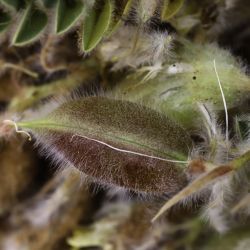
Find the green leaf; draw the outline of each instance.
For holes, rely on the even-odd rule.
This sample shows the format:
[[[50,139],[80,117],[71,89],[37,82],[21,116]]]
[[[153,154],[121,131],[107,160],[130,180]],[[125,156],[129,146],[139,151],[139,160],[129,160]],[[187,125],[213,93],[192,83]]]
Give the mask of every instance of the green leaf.
[[[84,3],[83,5],[82,1],[76,0],[69,1],[67,0],[58,0],[57,8],[56,27],[56,33],[59,34],[60,34],[67,31],[68,30],[73,26],[80,17],[82,13],[84,8]]]
[[[111,0],[106,0],[103,5],[99,8],[95,7],[90,10],[87,16],[84,21],[83,31],[82,48],[84,52],[88,52],[95,48],[96,46],[100,41],[102,39],[110,24],[112,16],[112,5]]]
[[[1,3],[8,8],[12,9],[17,10],[22,6],[23,6],[23,1],[17,0],[0,0],[0,4]]]
[[[164,21],[166,21],[173,17],[180,9],[183,5],[185,0],[164,0],[163,5],[161,16],[161,19]]]
[[[50,8],[54,6],[57,2],[59,0],[43,0],[43,3],[46,8]]]
[[[64,104],[44,118],[32,121],[18,123],[19,126],[30,130],[49,154],[55,153],[54,157],[64,163],[69,163],[77,168],[85,174],[102,183],[116,185],[133,190],[141,192],[155,193],[155,194],[176,192],[186,183],[186,179],[183,169],[185,166],[189,151],[192,147],[192,143],[188,134],[177,124],[153,110],[133,103],[110,99],[102,97],[91,97],[80,100],[72,101]]]
[[[118,0],[115,6],[115,8],[114,13],[115,13],[110,29],[110,35],[115,31],[116,31],[119,26],[120,26],[122,22],[122,18],[128,15],[128,14],[131,9],[132,3],[134,1],[130,0],[126,0],[124,1]]]
[[[8,27],[11,21],[11,16],[8,14],[4,12],[0,9],[0,33],[4,32]]]
[[[31,3],[26,9],[22,17],[22,19],[17,29],[13,39],[12,44],[16,46],[20,46],[25,45],[37,39],[44,29],[45,29],[48,19],[47,15],[42,11],[38,9],[36,9],[34,5]]]
[[[58,0],[36,0],[37,5],[47,8],[51,8],[55,6],[58,2]]]

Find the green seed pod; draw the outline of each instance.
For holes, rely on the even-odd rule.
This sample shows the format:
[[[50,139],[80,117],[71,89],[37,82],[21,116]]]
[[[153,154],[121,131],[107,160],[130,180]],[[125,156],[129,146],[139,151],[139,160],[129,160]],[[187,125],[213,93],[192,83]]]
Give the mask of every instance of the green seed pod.
[[[145,107],[125,101],[108,99],[103,97],[90,97],[80,100],[71,101],[62,105],[44,118],[27,122],[19,122],[18,126],[29,129],[43,146],[49,154],[54,154],[56,160],[71,164],[87,175],[101,183],[106,184],[111,184],[137,191],[156,194],[176,192],[186,184],[186,179],[183,169],[190,150],[192,146],[192,142],[189,136],[180,126],[164,116],[162,116],[157,112]]]

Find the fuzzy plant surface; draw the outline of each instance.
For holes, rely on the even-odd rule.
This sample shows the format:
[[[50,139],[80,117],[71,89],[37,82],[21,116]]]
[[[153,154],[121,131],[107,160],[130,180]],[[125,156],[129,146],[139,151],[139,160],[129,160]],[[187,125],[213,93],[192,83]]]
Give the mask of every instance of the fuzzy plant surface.
[[[227,109],[231,109],[240,105],[245,98],[246,100],[250,93],[250,80],[239,63],[232,57],[228,51],[219,48],[215,45],[211,44],[201,45],[195,45],[183,40],[183,46],[180,50],[180,57],[173,59],[167,63],[156,68],[152,67],[145,67],[145,72],[136,72],[129,74],[127,78],[122,80],[121,84],[116,87],[114,94],[131,101],[141,102],[162,112],[167,114],[188,128],[196,126],[201,123],[196,121],[200,117],[199,104],[206,104],[209,106],[213,106],[213,110],[220,111],[224,111],[224,105],[220,87],[218,81],[222,82],[223,94],[226,100]]]
[[[246,49],[250,36],[246,23],[250,23],[250,4],[245,0],[216,0],[210,1],[176,0],[0,0],[0,151],[1,179],[4,183],[0,189],[1,210],[0,215],[0,248],[4,250],[42,249],[51,250],[74,250],[99,248],[104,250],[197,249],[223,249],[246,250],[249,243],[250,207],[250,65],[250,48]],[[241,51],[236,50],[220,37],[228,37],[229,19]]]
[[[182,166],[188,157],[189,149],[192,145],[191,139],[182,127],[151,109],[125,101],[115,100],[103,97],[89,97],[82,100],[78,100],[67,102],[43,118],[25,122],[18,123],[18,126],[29,129],[37,138],[46,150],[48,154],[53,153],[56,161],[62,161],[64,165],[71,164],[73,165],[85,174],[106,184],[114,184],[118,186],[137,191],[151,193],[170,193],[179,190],[180,186],[185,185],[185,177],[182,173]]]

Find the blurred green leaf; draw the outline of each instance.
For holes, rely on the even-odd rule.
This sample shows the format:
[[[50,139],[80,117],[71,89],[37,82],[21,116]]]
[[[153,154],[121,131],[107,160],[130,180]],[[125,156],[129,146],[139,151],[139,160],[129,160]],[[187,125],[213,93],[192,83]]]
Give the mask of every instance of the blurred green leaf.
[[[20,6],[22,1],[18,0],[0,0],[0,4],[1,3],[6,6],[13,9],[18,10]]]
[[[0,33],[6,30],[9,25],[11,21],[11,16],[8,14],[4,12],[0,9]]]
[[[85,19],[84,22],[83,31],[82,48],[84,52],[88,52],[95,48],[96,46],[100,41],[103,37],[109,26],[111,22],[112,12],[112,4],[111,0],[106,0],[101,7],[102,8],[97,8],[96,6],[89,11],[88,15]]]
[[[36,0],[36,1],[38,4],[39,5],[46,8],[51,8],[55,6],[58,2],[60,0]]]
[[[27,44],[33,41],[39,37],[39,36],[45,28],[47,24],[48,18],[46,14],[42,11],[38,9],[31,3],[26,9],[23,15],[20,23],[17,29],[13,39],[12,44],[16,46],[22,46]]]
[[[173,17],[180,9],[183,5],[185,0],[164,0],[163,5],[161,16],[161,19],[164,21],[166,21]]]
[[[65,32],[71,28],[80,17],[84,8],[84,4],[81,2],[83,1],[75,0],[70,1],[66,0],[58,0],[57,8],[56,23],[56,33],[59,34]]]
[[[114,13],[115,13],[110,29],[110,34],[111,34],[119,27],[122,22],[122,18],[126,16],[129,12],[131,10],[131,6],[133,1],[131,0],[126,0],[124,1],[118,0],[116,4],[115,5]]]

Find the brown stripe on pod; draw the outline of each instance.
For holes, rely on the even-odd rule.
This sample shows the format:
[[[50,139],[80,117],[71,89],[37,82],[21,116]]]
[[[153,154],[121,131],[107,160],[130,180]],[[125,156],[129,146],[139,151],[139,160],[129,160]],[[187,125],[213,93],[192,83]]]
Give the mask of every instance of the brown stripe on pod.
[[[116,185],[122,187],[139,192],[144,192],[154,194],[172,193],[178,191],[187,184],[187,180],[182,168],[174,163],[162,161],[162,160],[145,157],[117,151],[99,143],[82,137],[76,136],[72,133],[55,131],[50,130],[48,131],[43,131],[43,140],[45,140],[47,146],[51,146],[57,150],[65,160],[69,162],[85,174],[95,179],[101,183]],[[126,150],[128,148],[122,148]]]

